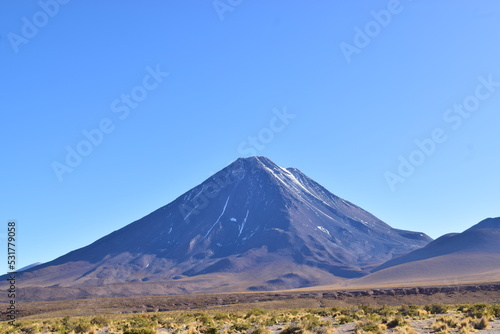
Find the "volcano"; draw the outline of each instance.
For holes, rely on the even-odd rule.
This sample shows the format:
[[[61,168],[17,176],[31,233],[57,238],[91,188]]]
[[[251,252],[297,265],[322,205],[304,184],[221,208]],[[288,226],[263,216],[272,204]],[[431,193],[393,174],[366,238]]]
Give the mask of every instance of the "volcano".
[[[283,168],[264,157],[250,157],[237,160],[196,187],[185,193],[169,204],[83,248],[75,250],[52,261],[30,268],[18,275],[26,295],[36,293],[40,299],[103,297],[151,294],[262,290],[271,290],[327,284],[366,275],[374,268],[392,259],[427,245],[432,239],[422,233],[395,229],[359,207],[336,196],[295,168]]]

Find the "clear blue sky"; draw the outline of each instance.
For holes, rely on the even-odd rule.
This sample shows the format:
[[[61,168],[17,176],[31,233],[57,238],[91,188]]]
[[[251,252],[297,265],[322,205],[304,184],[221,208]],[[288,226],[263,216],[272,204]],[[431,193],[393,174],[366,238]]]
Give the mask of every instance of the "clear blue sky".
[[[44,262],[88,244],[166,204],[239,157],[255,154],[266,156],[284,167],[297,167],[335,194],[361,206],[394,227],[422,231],[435,238],[451,231],[460,232],[484,218],[500,215],[500,10],[499,1],[349,1],[224,0],[216,2],[210,0],[92,1],[59,0],[21,1],[6,0],[0,4],[0,39],[2,96],[0,100],[1,122],[1,149],[0,234],[5,241],[7,221],[15,219],[19,226],[18,258],[20,267],[38,261]],[[74,156],[67,165],[68,148],[88,154],[79,161]],[[274,115],[285,112],[292,115],[285,124]],[[86,144],[85,130],[94,135],[94,144]],[[400,156],[409,161],[417,167],[401,166]],[[416,139],[426,144],[422,150],[416,145]],[[0,271],[7,269],[0,256]]]

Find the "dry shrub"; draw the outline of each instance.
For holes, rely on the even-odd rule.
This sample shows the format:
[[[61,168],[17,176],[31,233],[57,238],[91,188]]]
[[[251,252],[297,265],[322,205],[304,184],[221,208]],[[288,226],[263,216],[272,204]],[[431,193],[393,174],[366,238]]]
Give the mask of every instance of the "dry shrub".
[[[460,328],[458,333],[461,334],[467,334],[471,333],[471,328],[469,327],[464,327]]]
[[[418,334],[418,332],[414,329],[410,327],[401,327],[396,329],[396,333],[401,334]]]
[[[437,321],[439,321],[444,323],[448,325],[448,327],[452,328],[456,328],[459,327],[460,321],[458,318],[451,316],[445,316],[437,318]]]
[[[261,327],[254,328],[254,329],[248,332],[248,333],[253,334],[271,334],[271,332],[268,328],[264,327],[261,326]]]
[[[426,305],[424,308],[426,311],[432,314],[445,314],[449,310],[449,306],[443,304],[439,304],[435,303],[436,304]]]
[[[474,329],[479,330],[487,329],[489,326],[490,322],[488,318],[489,317],[483,316],[480,320],[476,321],[473,322],[473,325]]]
[[[298,326],[294,325],[292,325],[283,329],[280,333],[281,334],[303,334],[307,332],[302,328]]]
[[[435,321],[432,325],[431,328],[434,332],[441,333],[448,333],[449,331],[449,326],[444,322],[437,320],[439,321]]]
[[[356,329],[355,333],[358,334],[368,333],[377,334],[382,334],[385,329],[387,329],[387,326],[373,321],[368,320],[364,320],[357,323],[356,324]]]
[[[391,329],[393,328],[407,326],[409,325],[409,322],[401,317],[397,317],[387,322],[387,328]]]

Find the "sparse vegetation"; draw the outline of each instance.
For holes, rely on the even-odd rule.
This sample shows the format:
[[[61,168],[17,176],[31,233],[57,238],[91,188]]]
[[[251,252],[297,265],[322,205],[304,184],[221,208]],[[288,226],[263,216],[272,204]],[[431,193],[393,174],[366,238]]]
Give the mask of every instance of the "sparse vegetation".
[[[432,314],[444,314],[448,312],[449,307],[448,305],[440,304],[433,304],[429,305],[426,305],[424,308],[426,311]]]
[[[21,319],[13,326],[5,322],[0,322],[0,333],[21,334],[49,333],[88,334],[113,333],[120,334],[153,334],[157,333],[178,334],[228,334],[232,333],[253,334],[269,334],[273,333],[290,334],[331,334],[336,332],[340,326],[350,326],[351,331],[359,334],[370,333],[374,334],[387,333],[415,334],[420,332],[414,327],[419,321],[428,323],[427,331],[438,333],[454,333],[467,334],[491,328],[492,322],[500,320],[500,305],[482,303],[478,304],[447,305],[435,304],[422,306],[412,305],[404,305],[399,307],[362,305],[351,307],[276,309],[255,308],[250,310],[232,310],[178,311],[132,314],[98,315],[86,317],[64,317],[44,319]]]
[[[372,333],[373,334],[382,334],[383,330],[387,328],[385,325],[369,320],[362,320],[356,324],[356,334]]]
[[[389,328],[389,329],[401,327],[408,326],[410,325],[408,320],[403,319],[403,317],[399,316],[394,318],[389,321],[385,321],[387,328]]]

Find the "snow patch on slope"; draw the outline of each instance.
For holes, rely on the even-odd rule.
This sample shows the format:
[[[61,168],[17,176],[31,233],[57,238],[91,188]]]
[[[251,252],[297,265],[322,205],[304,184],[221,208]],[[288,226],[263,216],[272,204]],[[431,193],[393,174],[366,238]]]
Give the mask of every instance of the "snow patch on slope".
[[[247,212],[242,224],[239,230],[238,238],[240,236],[242,232],[246,222],[249,214],[249,210],[247,210]]]
[[[227,199],[221,214],[220,215],[216,221],[208,231],[205,236],[205,238],[207,238],[209,234],[212,230],[219,222],[221,218],[225,212],[230,198],[230,195]]]
[[[331,235],[329,231],[327,229],[322,226],[317,226],[317,230],[318,229],[322,232],[326,234],[331,237]]]

